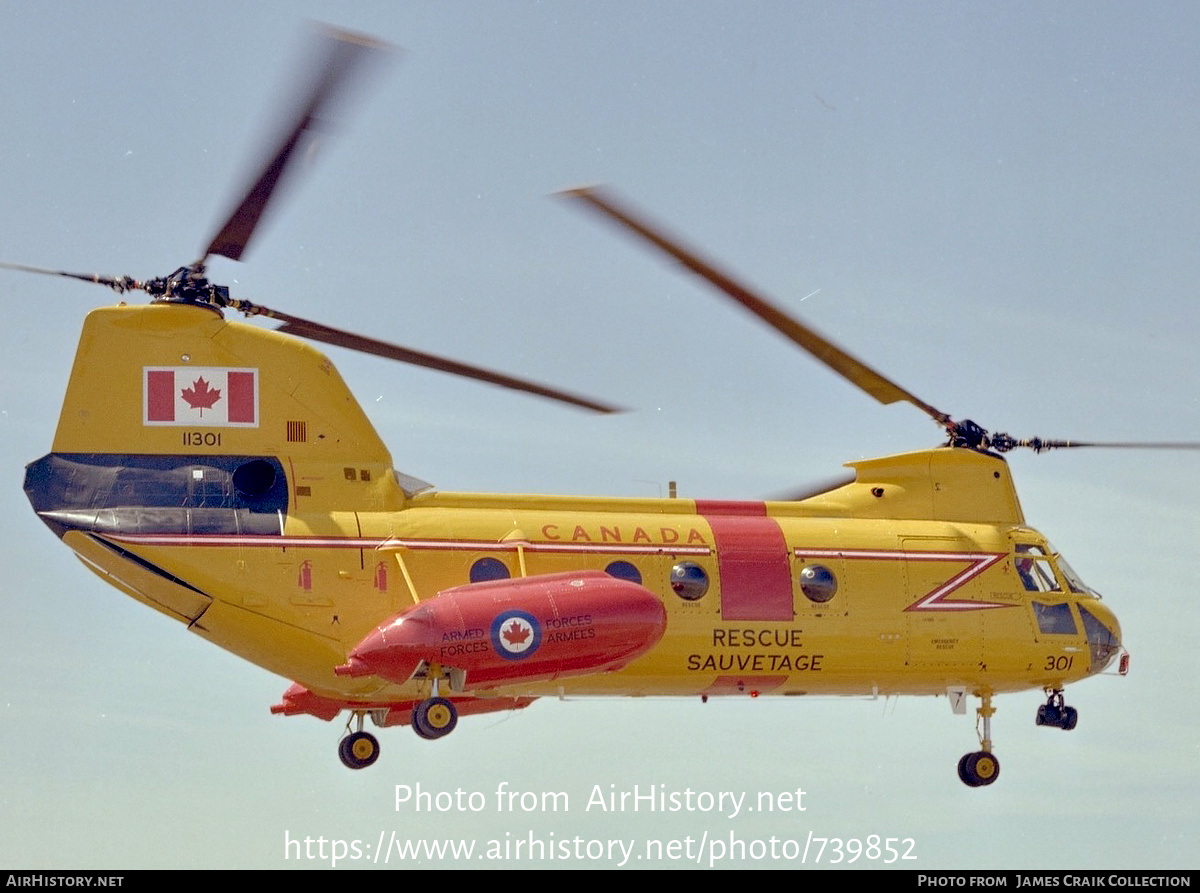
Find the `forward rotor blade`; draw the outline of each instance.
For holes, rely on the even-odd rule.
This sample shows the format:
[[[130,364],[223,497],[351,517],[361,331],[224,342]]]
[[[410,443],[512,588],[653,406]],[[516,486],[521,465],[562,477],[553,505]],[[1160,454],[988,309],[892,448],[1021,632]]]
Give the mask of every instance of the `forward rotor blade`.
[[[1097,442],[1062,440],[1045,440],[1037,438],[1027,440],[1015,441],[1012,446],[1031,447],[1036,453],[1054,449],[1081,448],[1130,449],[1180,450],[1200,450],[1200,442]]]
[[[828,339],[793,318],[690,249],[664,234],[662,228],[652,225],[610,194],[595,187],[564,191],[563,195],[581,200],[634,232],[714,286],[837,373],[883,404],[905,401],[915,406],[944,427],[952,423],[950,417],[915,396],[835,345]]]
[[[215,235],[197,264],[201,269],[211,255],[220,255],[236,261],[240,259],[288,167],[289,162],[322,124],[328,124],[326,113],[336,99],[345,89],[352,75],[361,69],[369,57],[381,55],[389,46],[370,37],[326,27],[320,35],[322,47],[317,51],[324,54],[318,77],[300,107],[292,127],[286,134],[275,154]]]
[[[241,301],[231,301],[230,305],[250,315],[261,315],[284,322],[278,331],[329,344],[500,386],[509,389],[528,393],[599,413],[612,413],[624,411],[620,408],[564,391],[490,370],[377,340]]]

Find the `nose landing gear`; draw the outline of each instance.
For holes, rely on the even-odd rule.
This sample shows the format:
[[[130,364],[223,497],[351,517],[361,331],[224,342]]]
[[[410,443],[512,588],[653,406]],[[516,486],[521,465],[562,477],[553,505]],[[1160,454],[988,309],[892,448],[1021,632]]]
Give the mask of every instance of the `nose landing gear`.
[[[1047,703],[1038,708],[1035,721],[1038,726],[1054,726],[1066,731],[1074,729],[1078,720],[1078,712],[1075,708],[1065,705],[1062,689],[1049,690]]]
[[[991,718],[995,711],[991,704],[991,693],[981,695],[981,704],[977,711],[977,731],[979,735],[981,751],[965,754],[960,760],[958,766],[958,774],[963,783],[971,787],[978,787],[990,785],[997,779],[1000,771],[999,761],[991,751]]]

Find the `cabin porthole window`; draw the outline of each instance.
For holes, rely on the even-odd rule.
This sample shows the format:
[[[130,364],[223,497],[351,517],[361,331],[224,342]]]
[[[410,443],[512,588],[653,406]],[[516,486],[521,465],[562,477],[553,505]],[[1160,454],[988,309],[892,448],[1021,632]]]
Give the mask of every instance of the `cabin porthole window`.
[[[495,580],[509,579],[511,574],[507,566],[497,558],[491,557],[485,557],[479,559],[472,564],[469,577],[471,583],[477,583]]]
[[[605,572],[612,577],[629,581],[640,585],[642,582],[642,577],[637,567],[627,561],[620,560],[611,562],[605,569]]]
[[[837,592],[837,582],[835,576],[829,569],[821,565],[808,565],[799,572],[799,582],[801,590],[807,599],[815,603],[822,604],[831,600]]]
[[[693,562],[679,562],[672,567],[670,583],[675,594],[684,600],[691,601],[697,600],[704,596],[708,589],[709,582],[707,573],[701,566]]]

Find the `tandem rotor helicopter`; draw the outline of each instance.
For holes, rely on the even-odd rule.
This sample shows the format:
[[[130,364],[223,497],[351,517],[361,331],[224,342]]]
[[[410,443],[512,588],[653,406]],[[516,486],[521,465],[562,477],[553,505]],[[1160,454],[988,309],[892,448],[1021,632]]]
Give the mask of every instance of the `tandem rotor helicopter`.
[[[566,194],[662,251],[881,403],[908,402],[945,430],[944,446],[850,464],[854,479],[790,501],[612,498],[442,493],[394,469],[390,455],[331,362],[302,338],[444,371],[603,413],[616,407],[551,387],[368,338],[235,298],[204,275],[212,255],[240,260],[286,170],[354,76],[384,49],[370,38],[333,31],[325,37],[316,80],[278,149],[196,261],[149,280],[88,275],[6,263],[5,268],[72,278],[151,295],[150,304],[94,309],[85,322],[51,452],[26,467],[25,490],[38,516],[98,577],[224,649],[294,681],[272,713],[348,719],[338,755],[353,770],[376,762],[380,742],[363,726],[409,725],[426,740],[449,735],[460,717],[522,708],[542,696],[947,695],[956,713],[976,697],[979,749],[962,756],[957,773],[969,787],[991,785],[1001,768],[992,748],[993,696],[1042,689],[1036,724],[1071,730],[1079,715],[1063,698],[1067,685],[1128,661],[1116,616],[1025,519],[1003,454],[1014,448],[1116,447],[1197,448],[1200,444],[1087,443],[1015,438],[945,414],[829,342],[669,236],[603,189],[580,189]],[[281,322],[275,330],[225,320],[225,309]]]

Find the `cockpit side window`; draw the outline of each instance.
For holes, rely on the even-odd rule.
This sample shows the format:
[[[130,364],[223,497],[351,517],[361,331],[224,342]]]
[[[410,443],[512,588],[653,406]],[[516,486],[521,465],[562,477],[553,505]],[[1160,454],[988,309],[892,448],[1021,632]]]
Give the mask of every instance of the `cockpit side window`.
[[[1042,634],[1063,635],[1073,635],[1077,633],[1077,629],[1074,618],[1068,603],[1052,604],[1044,604],[1034,601],[1033,607],[1039,630]]]
[[[1026,544],[1017,544],[1015,548],[1016,554],[1014,558],[1015,567],[1022,584],[1027,591],[1044,593],[1062,591],[1055,575],[1051,561],[1042,548],[1036,545]]]

